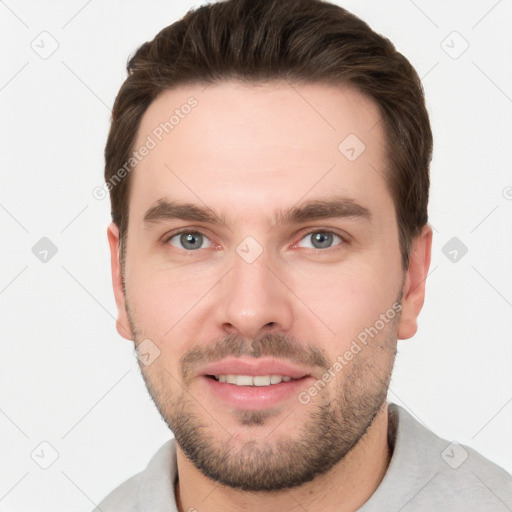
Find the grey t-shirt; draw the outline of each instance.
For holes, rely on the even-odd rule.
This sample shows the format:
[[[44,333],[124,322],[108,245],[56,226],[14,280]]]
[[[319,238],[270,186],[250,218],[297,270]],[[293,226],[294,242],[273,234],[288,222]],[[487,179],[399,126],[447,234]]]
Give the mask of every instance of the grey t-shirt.
[[[393,452],[389,467],[381,483],[369,500],[360,508],[358,512],[473,512],[491,512],[512,511],[512,476],[501,468],[468,447],[441,439],[417,421],[403,408],[395,404],[389,404],[389,422],[388,439]],[[177,474],[176,449],[175,439],[171,439],[160,448],[150,461],[145,470],[127,480],[112,492],[95,508],[93,512],[178,512],[175,500],[174,485]]]

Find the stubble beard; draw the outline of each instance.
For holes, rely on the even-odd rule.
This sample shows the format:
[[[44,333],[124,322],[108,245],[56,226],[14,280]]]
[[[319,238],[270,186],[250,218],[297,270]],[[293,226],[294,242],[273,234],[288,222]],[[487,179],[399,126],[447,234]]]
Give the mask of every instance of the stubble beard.
[[[385,403],[396,353],[397,328],[400,314],[397,316],[355,356],[327,386],[336,389],[335,393],[324,389],[319,392],[316,400],[306,405],[297,402],[296,407],[308,407],[309,413],[303,424],[296,427],[294,436],[291,425],[286,429],[293,434],[287,439],[272,436],[264,437],[257,434],[258,425],[265,425],[273,415],[269,410],[240,410],[236,416],[239,425],[248,426],[245,443],[232,438],[213,411],[207,411],[181,382],[159,363],[146,367],[139,363],[146,386],[161,416],[175,436],[177,443],[194,466],[210,479],[229,487],[251,492],[270,492],[299,486],[328,471],[348,454],[364,436]],[[280,347],[280,335],[274,334],[266,346],[267,336],[251,343],[252,355],[269,355],[271,351],[260,351],[261,346]],[[245,340],[230,336],[229,343],[223,346],[239,346],[238,355],[249,353],[242,347],[248,347]],[[134,334],[138,332],[127,307],[136,347],[142,339]],[[285,413],[282,421],[287,421]]]

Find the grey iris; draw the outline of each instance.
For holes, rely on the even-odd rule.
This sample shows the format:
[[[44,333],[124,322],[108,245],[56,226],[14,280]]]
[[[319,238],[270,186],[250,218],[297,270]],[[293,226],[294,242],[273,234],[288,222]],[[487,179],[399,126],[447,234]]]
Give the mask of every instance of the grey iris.
[[[187,249],[191,249],[193,250],[201,248],[203,241],[203,235],[199,233],[185,233],[180,236],[180,241],[183,247]]]
[[[319,232],[312,234],[312,243],[315,248],[324,248],[328,247],[332,244],[333,240],[333,235],[328,233]]]

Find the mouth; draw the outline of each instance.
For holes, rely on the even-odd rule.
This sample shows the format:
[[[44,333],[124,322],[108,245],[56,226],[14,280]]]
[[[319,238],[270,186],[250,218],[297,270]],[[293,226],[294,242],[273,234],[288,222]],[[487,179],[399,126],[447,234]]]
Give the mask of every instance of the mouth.
[[[258,358],[243,356],[241,357],[228,357],[222,360],[207,365],[199,369],[197,375],[201,376],[206,376],[221,382],[242,386],[247,385],[261,386],[270,385],[274,385],[284,381],[297,380],[306,376],[310,375],[309,369],[291,364],[290,361],[267,357]]]
[[[307,369],[294,366],[287,361],[268,358],[231,357],[204,367],[197,375],[201,388],[200,392],[209,397],[211,401],[221,407],[227,405],[238,409],[253,410],[259,410],[283,404],[293,404],[301,391],[312,384],[314,380],[313,376]]]
[[[232,384],[238,386],[243,386],[264,387],[273,386],[281,383],[282,382],[288,382],[294,380],[299,380],[309,375],[299,378],[295,378],[285,375],[258,375],[254,376],[248,375],[242,375],[226,374],[224,375],[205,375],[209,378],[222,383]]]

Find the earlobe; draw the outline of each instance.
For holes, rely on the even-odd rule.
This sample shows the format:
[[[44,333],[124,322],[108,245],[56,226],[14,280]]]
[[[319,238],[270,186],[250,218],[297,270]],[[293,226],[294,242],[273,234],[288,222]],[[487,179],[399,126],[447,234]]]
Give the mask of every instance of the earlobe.
[[[125,339],[132,340],[133,338],[126,309],[126,301],[123,286],[123,280],[120,259],[119,232],[118,226],[112,222],[107,229],[107,234],[111,256],[111,263],[112,281],[118,315],[117,313],[116,327],[119,334]]]
[[[410,339],[417,331],[417,319],[424,304],[426,280],[431,260],[431,249],[433,232],[430,226],[426,224],[419,235],[414,239],[411,250],[409,266],[404,283],[402,305],[402,310],[400,322],[398,330],[398,339]]]

